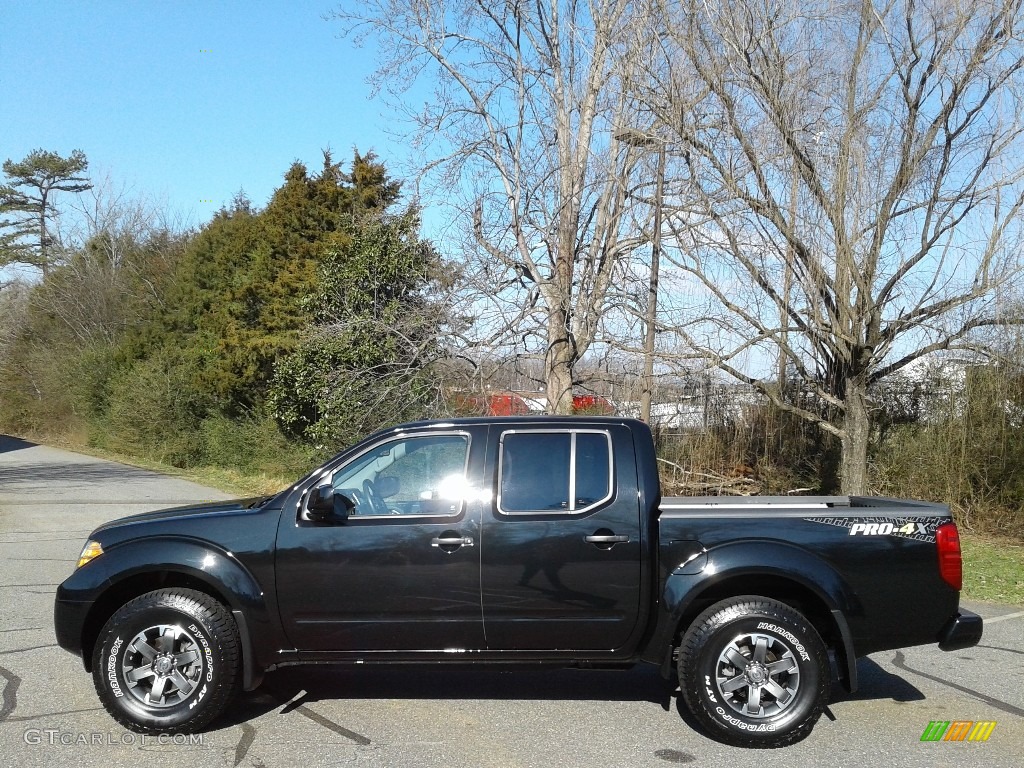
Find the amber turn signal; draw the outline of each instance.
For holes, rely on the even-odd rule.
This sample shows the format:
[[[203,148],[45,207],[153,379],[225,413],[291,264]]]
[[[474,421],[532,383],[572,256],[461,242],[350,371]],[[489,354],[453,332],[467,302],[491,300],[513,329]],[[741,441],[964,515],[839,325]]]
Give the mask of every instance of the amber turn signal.
[[[80,568],[95,558],[103,554],[103,550],[101,544],[96,541],[91,540],[86,542],[78,561],[77,567]]]

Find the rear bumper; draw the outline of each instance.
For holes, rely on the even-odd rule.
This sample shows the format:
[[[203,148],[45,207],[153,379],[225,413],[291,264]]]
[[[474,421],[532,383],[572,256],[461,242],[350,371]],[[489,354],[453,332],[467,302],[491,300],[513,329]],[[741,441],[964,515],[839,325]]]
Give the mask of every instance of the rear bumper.
[[[983,629],[983,619],[978,615],[964,609],[960,609],[957,616],[950,619],[939,634],[939,649],[945,651],[952,651],[970,647],[977,645],[982,637]]]

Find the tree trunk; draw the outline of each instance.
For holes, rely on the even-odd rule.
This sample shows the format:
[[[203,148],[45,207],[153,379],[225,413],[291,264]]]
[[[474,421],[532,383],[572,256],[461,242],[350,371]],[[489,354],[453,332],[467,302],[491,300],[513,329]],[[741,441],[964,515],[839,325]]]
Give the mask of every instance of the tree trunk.
[[[571,415],[573,411],[572,394],[572,379],[573,357],[571,341],[569,336],[565,314],[559,307],[548,312],[548,347],[545,362],[546,390],[548,405],[548,413],[556,415]]]
[[[868,491],[867,459],[870,436],[870,420],[868,406],[867,386],[862,380],[853,379],[847,381],[844,401],[845,409],[842,443],[841,478],[841,492],[847,495],[866,495]]]
[[[48,196],[47,191],[42,189],[39,219],[40,235],[40,265],[44,281],[48,277],[49,269],[48,240],[46,225],[47,201]]]

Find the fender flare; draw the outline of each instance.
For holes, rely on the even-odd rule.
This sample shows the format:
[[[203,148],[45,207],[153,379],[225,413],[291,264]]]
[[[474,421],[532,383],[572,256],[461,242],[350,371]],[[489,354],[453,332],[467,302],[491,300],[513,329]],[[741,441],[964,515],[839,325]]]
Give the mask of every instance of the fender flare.
[[[819,616],[830,623],[839,664],[840,679],[844,687],[852,693],[857,687],[856,654],[846,616],[861,611],[860,602],[853,591],[833,566],[821,557],[793,544],[776,540],[747,539],[728,543],[706,550],[689,562],[676,568],[666,576],[658,624],[649,647],[657,655],[656,659],[644,654],[649,660],[661,662],[663,674],[671,668],[674,637],[696,602],[709,593],[720,590],[731,582],[746,583],[736,594],[761,594],[749,583],[759,577],[772,579],[775,583],[790,582],[802,591],[813,596],[824,610]]]
[[[131,593],[130,584],[141,578],[180,574],[205,585],[209,591],[223,600],[235,619],[242,648],[243,689],[250,690],[258,686],[264,670],[271,664],[278,649],[272,639],[279,636],[279,628],[267,600],[266,592],[253,575],[232,553],[208,541],[176,535],[163,535],[128,541],[113,545],[100,557],[75,572],[62,586],[63,599],[88,601],[92,604],[81,625],[83,660],[88,668],[91,662],[86,631],[97,631],[98,614],[107,613],[116,601],[113,596]]]

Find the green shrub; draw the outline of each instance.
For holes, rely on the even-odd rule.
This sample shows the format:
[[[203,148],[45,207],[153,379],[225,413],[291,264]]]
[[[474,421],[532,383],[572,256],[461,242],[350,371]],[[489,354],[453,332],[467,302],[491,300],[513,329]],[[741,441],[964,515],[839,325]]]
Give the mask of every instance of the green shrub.
[[[289,477],[303,474],[324,457],[308,446],[289,440],[282,434],[272,417],[265,415],[234,420],[220,414],[211,416],[202,422],[201,431],[203,451],[202,458],[205,464],[238,470],[247,473],[264,473]]]
[[[210,402],[195,390],[188,368],[182,364],[179,354],[166,350],[160,350],[144,360],[140,360],[115,374],[109,384],[108,404],[104,424],[112,442],[109,447],[122,452],[139,455],[180,467],[194,466],[202,458],[202,436],[200,427],[210,407]]]

